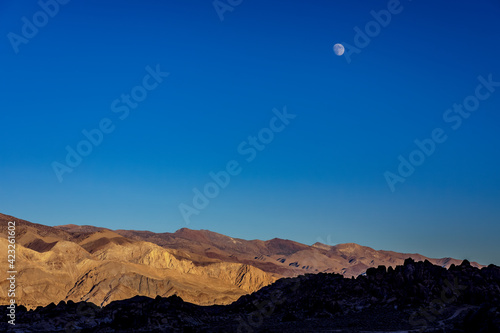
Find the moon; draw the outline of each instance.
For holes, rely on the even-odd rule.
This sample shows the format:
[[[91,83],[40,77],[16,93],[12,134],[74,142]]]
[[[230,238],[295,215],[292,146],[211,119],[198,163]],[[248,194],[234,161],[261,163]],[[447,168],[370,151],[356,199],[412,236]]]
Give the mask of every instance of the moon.
[[[334,53],[338,56],[342,56],[345,50],[344,46],[341,44],[338,43],[334,45],[333,48]]]

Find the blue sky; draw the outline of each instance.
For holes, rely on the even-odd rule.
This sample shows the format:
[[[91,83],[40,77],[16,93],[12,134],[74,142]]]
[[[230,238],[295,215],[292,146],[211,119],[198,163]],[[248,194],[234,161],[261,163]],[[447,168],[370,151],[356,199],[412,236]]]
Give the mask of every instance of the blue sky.
[[[245,239],[287,238],[308,244],[353,242],[379,249],[420,253],[433,257],[452,257],[499,264],[500,202],[500,86],[480,87],[481,96],[488,94],[456,129],[444,117],[448,109],[474,97],[481,78],[500,83],[499,2],[493,1],[438,3],[431,1],[311,1],[218,1],[223,21],[211,1],[72,1],[47,7],[53,17],[47,15],[36,1],[6,1],[0,4],[1,111],[0,116],[0,212],[48,225],[87,224],[113,228],[172,232],[180,228],[206,229]],[[413,141],[431,139],[433,129],[441,129],[446,137],[403,182],[395,182],[392,190],[385,177],[386,171],[398,176],[399,155],[406,159],[418,148]],[[194,188],[201,190],[211,181],[210,172],[221,172],[231,160],[238,162],[239,172],[200,210],[193,206]],[[250,160],[237,149],[242,144],[249,148],[249,136],[269,135],[270,122],[284,107],[293,118]],[[102,136],[75,168],[66,164],[67,146],[76,151],[79,143],[87,139],[82,132],[98,128],[103,120],[114,129]],[[355,26],[365,33],[376,12],[392,10],[390,23],[370,33],[368,46],[356,44]],[[341,56],[336,56],[332,48],[335,43],[357,46],[359,52]],[[197,211],[186,219],[178,207],[183,204]],[[56,176],[55,161],[73,170]],[[142,100],[128,105],[122,98],[133,93]],[[169,73],[155,82],[151,72]],[[36,34],[23,25],[38,23]]]

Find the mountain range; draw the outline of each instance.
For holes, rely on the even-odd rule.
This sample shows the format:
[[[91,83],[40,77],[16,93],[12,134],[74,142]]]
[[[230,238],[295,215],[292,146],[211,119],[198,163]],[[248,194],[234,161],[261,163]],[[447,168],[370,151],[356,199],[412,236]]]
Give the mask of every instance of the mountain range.
[[[348,278],[366,274],[367,268],[380,266],[395,267],[410,257],[418,261],[428,260],[432,264],[446,268],[459,264],[463,261],[450,258],[433,259],[421,255],[378,250],[352,243],[332,245],[318,243],[307,245],[293,241],[276,238],[264,241],[239,239],[206,230],[180,229],[173,233],[154,233],[149,231],[115,230],[92,226],[63,225],[51,227],[0,214],[0,246],[7,248],[7,221],[16,221],[16,264],[18,289],[16,293],[16,302],[29,309],[63,301],[87,301],[103,307],[113,301],[127,299],[135,296],[162,297],[177,295],[187,302],[199,305],[221,305],[233,303],[242,296],[257,291],[283,277],[295,277],[310,273],[337,273]],[[0,283],[0,304],[7,304],[7,280],[2,279]],[[1,260],[7,261],[6,251],[3,251]],[[473,262],[471,266],[479,268],[485,267]]]

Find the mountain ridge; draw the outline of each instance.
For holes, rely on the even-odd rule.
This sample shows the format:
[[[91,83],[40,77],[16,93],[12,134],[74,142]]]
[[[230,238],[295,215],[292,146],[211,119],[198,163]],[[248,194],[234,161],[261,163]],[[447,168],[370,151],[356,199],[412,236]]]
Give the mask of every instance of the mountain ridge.
[[[449,258],[432,259],[418,254],[408,254],[379,250],[353,243],[338,244],[333,246],[317,243],[310,246],[290,240],[275,238],[266,241],[239,239],[207,230],[196,230],[182,228],[173,233],[156,233],[148,231],[116,230],[88,225],[79,226],[73,224],[51,227],[0,214],[0,222],[16,221],[17,268],[20,273],[18,279],[23,288],[19,290],[18,302],[29,308],[65,301],[90,301],[99,305],[139,295],[148,297],[177,295],[185,300],[199,305],[230,304],[242,296],[256,291],[283,277],[294,277],[310,273],[337,273],[347,277],[355,277],[366,273],[368,268],[383,265],[394,267],[403,263],[409,256],[418,261],[426,260],[443,267],[460,264],[461,260]],[[0,247],[7,242],[7,223],[1,223]],[[0,304],[7,302],[5,279],[0,284]],[[7,261],[5,252],[0,259]],[[483,267],[476,263],[470,263],[476,267]]]

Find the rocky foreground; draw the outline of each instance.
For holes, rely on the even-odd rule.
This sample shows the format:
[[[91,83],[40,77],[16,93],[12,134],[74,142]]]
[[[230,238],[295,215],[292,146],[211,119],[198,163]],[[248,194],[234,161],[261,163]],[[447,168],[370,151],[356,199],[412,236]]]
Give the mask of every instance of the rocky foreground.
[[[408,258],[403,265],[387,269],[383,266],[369,269],[364,276],[349,279],[337,274],[324,273],[303,275],[295,278],[284,278],[252,294],[243,296],[231,305],[200,306],[185,302],[177,296],[151,298],[140,296],[125,300],[115,301],[102,308],[87,302],[62,302],[28,311],[22,305],[16,309],[16,325],[12,326],[3,321],[0,325],[0,331],[41,332],[124,332],[140,331],[155,332],[378,332],[396,331],[427,332],[500,332],[500,267],[493,265],[479,269],[471,266],[468,261],[448,269],[426,262],[415,262]],[[2,306],[2,317],[6,318],[7,306]]]

